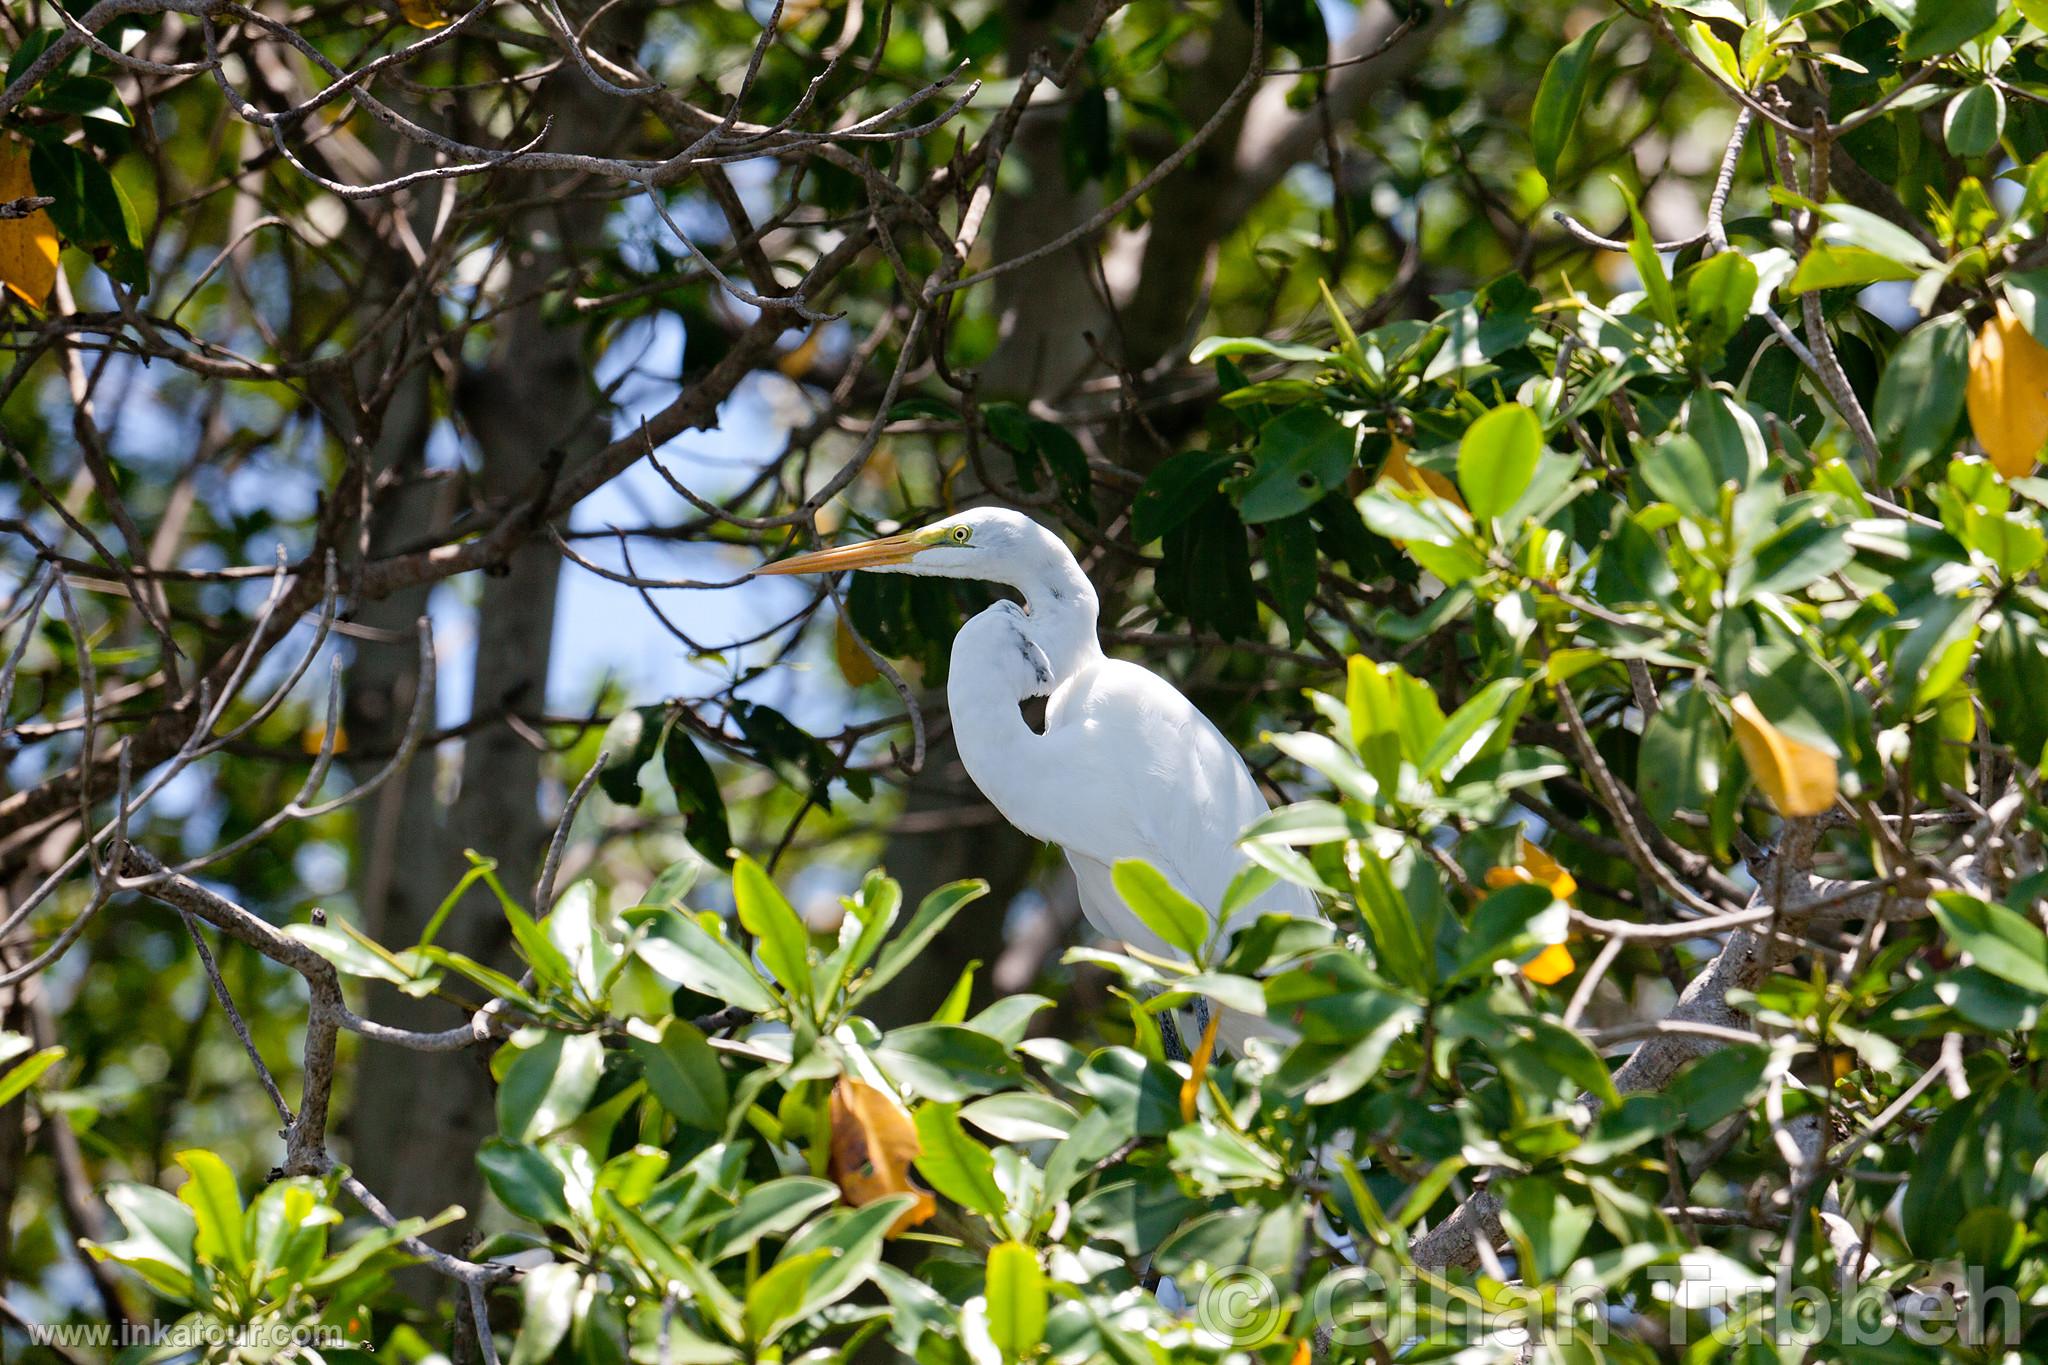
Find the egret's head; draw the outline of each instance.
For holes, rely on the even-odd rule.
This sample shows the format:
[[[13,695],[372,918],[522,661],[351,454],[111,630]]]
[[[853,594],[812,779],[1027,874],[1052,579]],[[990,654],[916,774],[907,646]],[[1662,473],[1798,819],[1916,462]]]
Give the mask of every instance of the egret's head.
[[[1058,539],[1024,514],[1009,509],[989,507],[970,510],[918,529],[880,539],[811,552],[764,566],[757,572],[763,575],[825,573],[848,569],[972,579],[1017,584],[1023,572],[1050,555],[1070,556]]]

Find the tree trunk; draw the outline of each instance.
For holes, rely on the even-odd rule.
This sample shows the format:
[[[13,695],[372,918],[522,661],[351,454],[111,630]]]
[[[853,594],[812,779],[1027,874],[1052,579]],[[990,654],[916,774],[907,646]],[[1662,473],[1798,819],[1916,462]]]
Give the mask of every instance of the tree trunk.
[[[358,879],[367,917],[378,940],[401,947],[411,943],[467,865],[465,849],[498,860],[506,888],[524,903],[552,831],[539,801],[545,756],[506,719],[544,711],[561,559],[553,544],[535,537],[483,582],[477,608],[471,687],[473,729],[462,742],[458,793],[441,800],[430,756],[370,809]],[[502,506],[552,470],[591,454],[609,435],[604,406],[592,379],[582,329],[547,317],[546,302],[571,267],[600,243],[607,203],[573,200],[581,185],[505,176],[511,194],[553,192],[553,203],[523,211],[507,238],[513,243],[505,297],[527,300],[498,319],[490,360],[463,378],[457,402],[482,459],[476,485],[480,500]],[[355,1169],[400,1214],[431,1214],[454,1202],[476,1211],[483,1192],[474,1151],[495,1126],[487,1056],[476,1050],[437,1054],[400,1053],[366,1043],[361,1050],[351,1131]],[[574,71],[551,76],[538,103],[566,145],[616,146],[637,110],[630,103],[598,94]],[[492,896],[478,889],[456,906],[437,940],[451,949],[517,974],[507,925]],[[386,741],[403,725],[412,683],[409,645],[360,664],[351,690],[359,707],[380,706]],[[378,1016],[402,1027],[439,1028],[458,1021],[444,1002],[414,1001],[387,991]],[[425,605],[421,594],[402,595],[378,605],[380,626],[409,625]],[[410,520],[403,504],[392,520]]]

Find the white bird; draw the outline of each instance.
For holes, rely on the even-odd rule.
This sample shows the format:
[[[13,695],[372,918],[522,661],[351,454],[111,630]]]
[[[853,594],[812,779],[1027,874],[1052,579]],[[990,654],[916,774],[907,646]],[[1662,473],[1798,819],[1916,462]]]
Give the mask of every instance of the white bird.
[[[1008,585],[1024,603],[997,602],[961,628],[952,649],[948,701],[961,762],[981,791],[1018,830],[1062,847],[1075,874],[1082,911],[1097,931],[1159,955],[1181,956],[1131,912],[1112,882],[1111,869],[1122,858],[1143,858],[1193,901],[1214,910],[1245,861],[1237,836],[1270,808],[1240,755],[1204,714],[1167,681],[1140,665],[1105,655],[1097,634],[1099,598],[1066,544],[1031,518],[1007,509],[982,507],[904,534],[797,556],[761,568],[763,574],[827,573],[847,569],[972,579]],[[1266,912],[1312,917],[1314,903],[1305,890],[1280,882],[1234,913],[1224,929],[1232,933]],[[1218,1035],[1240,1053],[1245,1036],[1278,1034],[1271,1025],[1226,1013]],[[1042,734],[1023,720],[1021,701],[1048,696]]]

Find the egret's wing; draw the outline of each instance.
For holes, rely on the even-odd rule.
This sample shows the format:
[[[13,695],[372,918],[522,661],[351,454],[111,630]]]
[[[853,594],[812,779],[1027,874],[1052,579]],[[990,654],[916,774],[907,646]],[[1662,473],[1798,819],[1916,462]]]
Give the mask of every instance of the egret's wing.
[[[1094,924],[1132,919],[1106,878],[1108,868],[1122,858],[1141,858],[1153,864],[1189,897],[1214,908],[1244,863],[1236,835],[1269,809],[1240,755],[1206,717],[1169,683],[1137,665],[1108,659],[1060,686],[1049,703],[1042,750],[1062,792],[1045,805],[1037,834],[1067,848],[1083,884],[1083,905]],[[1308,915],[1314,910],[1306,893],[1290,887],[1272,889],[1246,915],[1271,910]],[[1081,871],[1083,859],[1098,865],[1101,873]]]

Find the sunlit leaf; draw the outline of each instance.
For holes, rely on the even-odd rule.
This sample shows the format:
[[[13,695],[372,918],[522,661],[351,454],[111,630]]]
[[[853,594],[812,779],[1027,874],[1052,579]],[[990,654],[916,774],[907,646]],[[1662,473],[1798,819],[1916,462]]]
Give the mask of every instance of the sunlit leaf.
[[[1753,777],[1780,814],[1797,817],[1818,815],[1833,807],[1838,788],[1838,768],[1835,756],[1789,736],[1768,721],[1746,693],[1731,699],[1735,737]]]
[[[58,232],[48,212],[40,209],[22,218],[0,219],[0,286],[37,310],[42,308],[55,283],[59,250]],[[28,149],[14,137],[0,136],[0,202],[37,195],[31,175]]]

